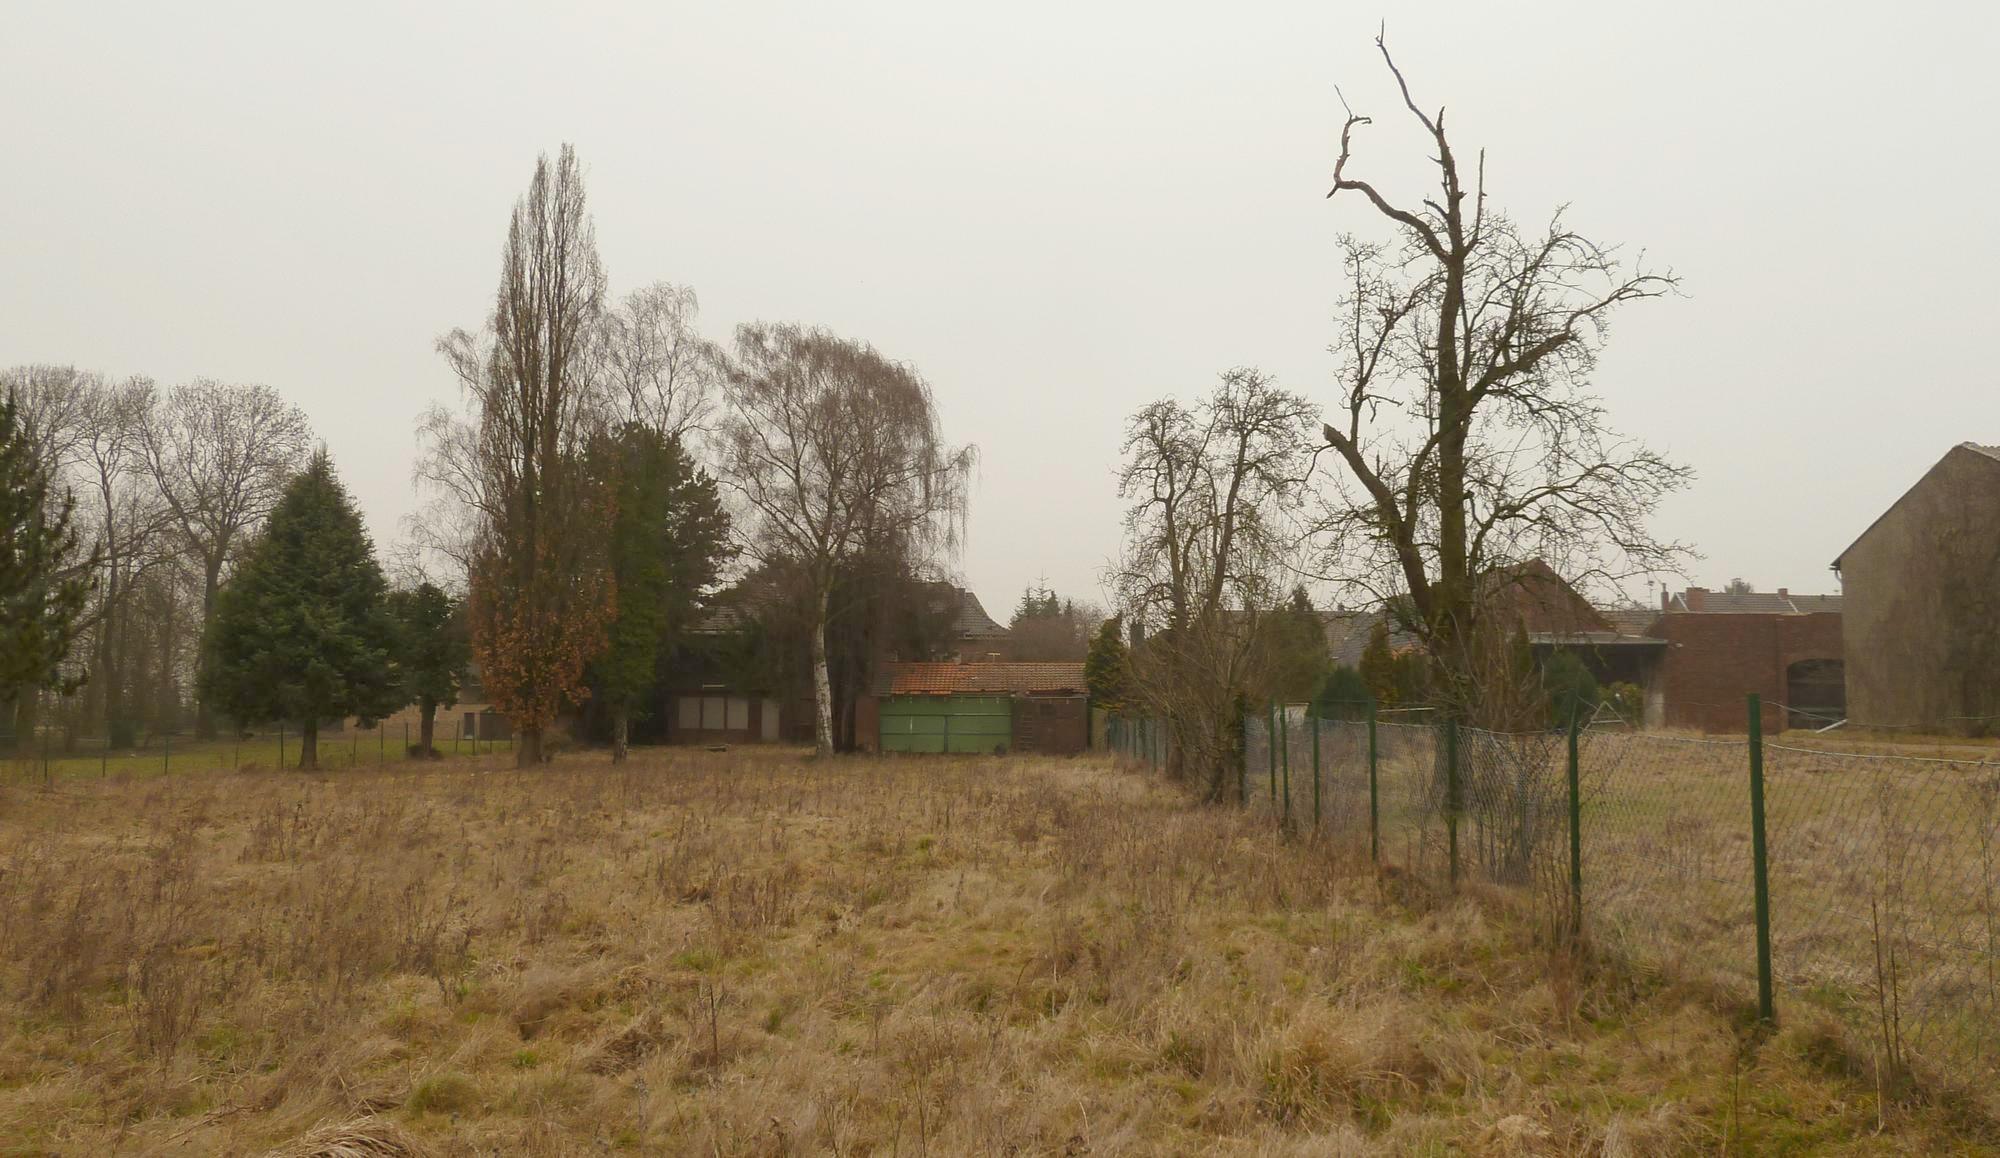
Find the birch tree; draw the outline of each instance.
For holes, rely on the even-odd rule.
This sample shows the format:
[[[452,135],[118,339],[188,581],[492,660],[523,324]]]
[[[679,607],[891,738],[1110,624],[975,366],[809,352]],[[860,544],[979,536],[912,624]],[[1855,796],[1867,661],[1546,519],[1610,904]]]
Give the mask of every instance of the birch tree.
[[[844,567],[885,544],[897,544],[908,559],[919,560],[955,549],[962,533],[974,448],[949,445],[942,436],[930,387],[912,366],[885,358],[871,346],[814,327],[760,324],[739,326],[724,380],[728,410],[719,427],[719,448],[725,480],[745,508],[748,554],[790,582],[810,625],[816,752],[834,751],[833,696],[828,664],[827,628],[835,586]]]

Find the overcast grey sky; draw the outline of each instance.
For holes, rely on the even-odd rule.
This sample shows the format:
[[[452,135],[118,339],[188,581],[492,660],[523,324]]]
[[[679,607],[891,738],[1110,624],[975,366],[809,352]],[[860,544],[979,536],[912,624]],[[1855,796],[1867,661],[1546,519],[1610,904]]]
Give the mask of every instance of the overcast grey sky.
[[[573,140],[586,167],[601,250],[616,292],[663,278],[695,287],[712,337],[753,318],[821,323],[916,364],[934,385],[948,434],[982,453],[963,574],[1002,619],[1023,585],[1044,574],[1062,592],[1094,597],[1119,530],[1114,475],[1122,417],[1153,397],[1200,393],[1224,367],[1254,363],[1296,390],[1327,397],[1338,232],[1372,224],[1359,202],[1326,200],[1341,89],[1378,122],[1360,142],[1354,171],[1411,190],[1424,162],[1370,43],[1380,18],[1422,104],[1448,106],[1457,150],[1485,147],[1496,203],[1527,220],[1569,201],[1572,225],[1682,273],[1687,297],[1637,305],[1619,317],[1598,381],[1618,424],[1696,467],[1700,479],[1662,513],[1660,531],[1698,545],[1695,581],[1832,590],[1827,562],[1954,442],[2000,440],[2000,395],[1988,351],[1996,307],[1996,9],[1989,5],[1004,4],[368,5],[34,5],[3,0],[0,20],[0,364],[45,360],[174,382],[200,375],[270,384],[307,410],[385,547],[410,508],[415,417],[456,390],[433,339],[487,313],[507,214],[541,152]]]

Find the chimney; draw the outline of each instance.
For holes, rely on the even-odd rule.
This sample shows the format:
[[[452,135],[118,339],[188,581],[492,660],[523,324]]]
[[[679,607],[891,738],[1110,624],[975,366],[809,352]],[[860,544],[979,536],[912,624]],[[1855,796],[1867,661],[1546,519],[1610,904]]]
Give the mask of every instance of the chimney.
[[[1707,588],[1690,586],[1686,591],[1684,597],[1689,612],[1703,612],[1705,608],[1705,598],[1708,593]]]
[[[1661,594],[1661,610],[1663,613],[1670,610],[1672,596],[1670,591],[1662,587]]]
[[[1789,599],[1789,592],[1787,588],[1783,587],[1779,587],[1776,592],[1779,598],[1784,599]]]

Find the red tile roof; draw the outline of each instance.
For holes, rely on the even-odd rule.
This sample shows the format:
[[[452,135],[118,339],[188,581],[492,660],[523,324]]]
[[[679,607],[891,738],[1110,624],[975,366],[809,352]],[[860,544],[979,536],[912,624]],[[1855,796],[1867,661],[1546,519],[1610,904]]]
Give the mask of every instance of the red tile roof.
[[[1012,694],[1084,694],[1087,689],[1082,662],[1047,662],[1031,663],[979,662],[971,663],[891,663],[878,675],[876,693],[890,695]]]

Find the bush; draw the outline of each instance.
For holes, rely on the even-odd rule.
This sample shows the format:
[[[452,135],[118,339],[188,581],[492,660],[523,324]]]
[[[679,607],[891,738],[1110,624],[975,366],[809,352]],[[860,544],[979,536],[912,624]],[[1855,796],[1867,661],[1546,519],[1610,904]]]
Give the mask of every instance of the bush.
[[[1552,726],[1566,727],[1572,716],[1582,722],[1588,722],[1601,699],[1598,682],[1578,656],[1566,650],[1558,650],[1549,657],[1542,669],[1542,685],[1547,698]]]
[[[1373,697],[1365,680],[1357,669],[1344,665],[1337,665],[1327,675],[1316,698],[1317,711],[1321,718],[1351,720],[1366,718]]]
[[[1615,712],[1626,725],[1636,728],[1644,723],[1644,694],[1641,688],[1629,682],[1616,682],[1606,689],[1603,701],[1610,711]]]

